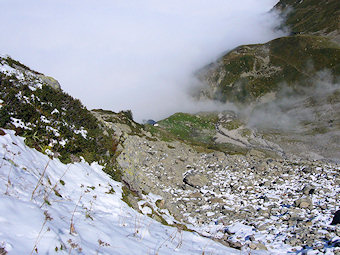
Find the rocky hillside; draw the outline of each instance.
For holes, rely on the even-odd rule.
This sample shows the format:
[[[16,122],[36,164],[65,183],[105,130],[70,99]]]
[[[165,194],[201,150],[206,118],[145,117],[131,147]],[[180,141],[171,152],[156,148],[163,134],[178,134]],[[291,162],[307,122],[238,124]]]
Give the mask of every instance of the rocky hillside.
[[[246,253],[250,250],[261,250],[265,254],[280,254],[302,250],[315,249],[321,252],[332,252],[337,249],[339,236],[339,226],[329,225],[338,206],[340,190],[339,175],[340,167],[335,164],[300,159],[293,155],[289,155],[276,143],[259,133],[256,128],[247,126],[244,118],[231,111],[192,114],[178,113],[153,125],[143,125],[133,122],[131,111],[124,111],[119,113],[103,110],[88,111],[80,102],[63,92],[59,86],[51,86],[47,81],[57,85],[56,81],[30,69],[8,57],[2,57],[1,62],[1,128],[14,129],[15,133],[24,136],[26,144],[52,157],[57,157],[65,162],[74,162],[84,158],[87,162],[97,161],[104,166],[103,170],[116,180],[122,182],[122,200],[140,212],[166,225],[175,226],[178,231],[193,231],[213,239],[227,246],[239,249]]]
[[[235,104],[238,110],[234,112],[235,118],[259,137],[277,145],[287,154],[292,154],[311,159],[325,159],[339,160],[339,149],[340,121],[339,117],[340,103],[339,99],[340,52],[339,35],[340,5],[339,1],[321,1],[306,0],[302,1],[281,1],[274,7],[274,11],[279,11],[284,18],[282,26],[290,31],[290,35],[273,40],[264,44],[246,45],[240,46],[227,53],[215,62],[202,69],[198,74],[205,85],[197,96],[199,99],[206,98]]]
[[[308,87],[311,83],[320,79],[320,71],[326,70],[334,77],[340,74],[340,48],[338,44],[325,37],[310,35],[295,35],[276,39],[265,44],[239,46],[224,56],[215,63],[205,68],[201,74],[207,82],[208,87],[202,90],[200,96],[215,99],[224,102],[229,101],[237,103],[248,103],[256,101],[268,93],[278,91],[281,87],[283,83],[288,85],[293,88],[303,86]]]
[[[309,0],[300,1],[294,0],[282,0],[274,7],[279,10],[286,15],[285,25],[289,27],[292,34],[314,34],[322,36],[326,36],[340,43],[340,2],[336,0],[321,1]]]
[[[283,26],[288,27],[292,35],[276,39],[264,44],[240,46],[229,52],[214,63],[203,69],[200,74],[201,78],[208,85],[200,92],[200,97],[207,97],[225,102],[230,101],[240,103],[254,102],[269,92],[276,91],[280,88],[280,84],[285,83],[292,87],[299,86],[308,86],[311,82],[319,79],[319,72],[325,70],[329,72],[335,77],[340,74],[340,48],[339,43],[340,25],[340,2],[335,0],[322,2],[311,0],[303,1],[281,1],[275,6],[275,10],[280,10],[285,19]]]

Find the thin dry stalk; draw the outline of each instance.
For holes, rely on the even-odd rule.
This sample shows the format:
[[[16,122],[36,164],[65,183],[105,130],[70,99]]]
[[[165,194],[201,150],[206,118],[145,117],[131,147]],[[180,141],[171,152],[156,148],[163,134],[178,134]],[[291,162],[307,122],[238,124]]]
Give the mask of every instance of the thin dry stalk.
[[[43,172],[40,177],[35,188],[32,193],[31,198],[32,201],[34,194],[38,188],[41,183],[46,171],[48,166],[50,162],[50,159],[49,159],[43,171]]]
[[[56,182],[54,186],[52,187],[51,188],[47,195],[45,197],[44,201],[41,205],[40,208],[42,208],[44,204],[45,204],[51,193],[58,185],[58,184],[65,175],[69,169],[70,168],[70,164],[61,176]]]
[[[74,240],[70,239],[66,242],[68,242],[70,246],[69,253],[69,255],[71,254],[73,249],[77,249],[79,254],[80,253],[82,252],[82,248],[76,243],[72,241]]]
[[[181,228],[179,227],[177,227],[177,230],[174,236],[172,236],[171,241],[172,242],[174,242],[176,238],[178,233],[179,233],[178,240],[179,241],[176,247],[176,249],[178,249],[182,246],[183,240],[183,233]]]
[[[169,241],[173,239],[173,235],[175,235],[178,230],[177,229],[168,237],[170,238],[165,239],[161,245],[160,245],[155,253],[155,255],[158,255],[159,253],[159,251],[164,244]]]
[[[178,237],[179,241],[176,247],[176,249],[178,249],[182,247],[183,241],[183,233],[181,229],[178,229],[178,232],[180,236]]]
[[[96,254],[98,255],[99,253],[100,248],[103,247],[107,247],[112,246],[110,244],[105,242],[100,239],[98,239],[98,243],[99,245],[97,251],[96,249]]]
[[[6,190],[5,195],[9,195],[9,192],[8,191],[11,184],[10,179],[10,175],[12,171],[14,163],[14,156],[13,154],[12,162],[7,178]]]
[[[125,213],[126,212],[124,212],[122,207],[120,207],[119,220],[119,224],[123,227],[125,227],[127,225],[126,222],[127,217]]]
[[[75,233],[74,220],[73,222],[74,218],[74,215],[79,204],[84,194],[83,192],[80,196],[78,201],[76,205],[72,214],[70,225],[70,234],[75,234],[76,232]]]
[[[7,147],[5,153],[6,154],[4,154],[2,162],[0,166],[0,168],[2,168],[6,159],[7,149]],[[1,255],[1,254],[0,253],[0,255]]]
[[[44,212],[45,218],[44,222],[40,230],[36,240],[33,248],[30,254],[31,255],[35,252],[38,253],[37,250],[37,246],[43,236],[48,230],[49,232],[49,228],[47,228],[47,229],[44,233],[44,234],[41,234],[43,230],[45,225],[46,225],[47,221],[51,221],[52,219],[52,218],[48,213],[47,211]]]
[[[140,240],[143,240],[146,234],[145,230],[144,233],[141,235]],[[147,230],[149,230],[152,223],[151,221],[149,225],[148,223]]]
[[[139,215],[136,214],[135,217],[135,222],[134,229],[135,227],[134,236],[138,236],[139,232],[140,232],[139,230],[141,226]]]

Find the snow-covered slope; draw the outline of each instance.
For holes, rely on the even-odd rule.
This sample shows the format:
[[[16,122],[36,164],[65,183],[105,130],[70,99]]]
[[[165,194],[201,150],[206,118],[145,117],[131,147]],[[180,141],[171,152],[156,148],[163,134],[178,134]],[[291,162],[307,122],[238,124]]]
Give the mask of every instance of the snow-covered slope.
[[[51,159],[47,156],[26,146],[23,138],[14,135],[14,131],[5,130],[5,135],[0,136],[0,254],[127,254],[240,254],[240,251],[228,248],[211,240],[190,232],[182,231],[176,228],[165,226],[133,210],[121,200],[122,193],[121,184],[113,180],[102,171],[102,167],[95,163],[91,165],[86,163],[64,164],[57,159]]]

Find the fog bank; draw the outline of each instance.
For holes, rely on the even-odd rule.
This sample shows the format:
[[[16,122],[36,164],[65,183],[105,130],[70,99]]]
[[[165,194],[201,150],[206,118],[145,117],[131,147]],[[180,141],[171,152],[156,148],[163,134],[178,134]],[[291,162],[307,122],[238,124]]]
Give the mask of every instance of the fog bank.
[[[0,38],[0,54],[8,54],[34,69],[56,78],[61,84],[63,89],[74,97],[79,98],[89,108],[102,108],[116,111],[131,109],[137,122],[143,119],[162,119],[177,111],[194,112],[224,107],[213,103],[195,103],[189,95],[188,91],[197,84],[192,74],[198,69],[214,60],[224,52],[242,44],[266,42],[282,34],[274,29],[280,22],[276,14],[268,11],[276,4],[277,0],[242,0],[238,1],[224,0],[166,0],[162,1],[150,0],[141,1],[135,0],[122,1],[64,0],[0,0],[0,28],[3,34]]]

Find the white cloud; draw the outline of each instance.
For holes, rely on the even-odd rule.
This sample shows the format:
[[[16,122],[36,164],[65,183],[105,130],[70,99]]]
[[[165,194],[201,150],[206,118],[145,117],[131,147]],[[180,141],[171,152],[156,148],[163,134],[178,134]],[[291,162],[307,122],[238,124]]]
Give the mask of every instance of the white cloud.
[[[104,108],[114,110],[131,109],[137,120],[148,118],[160,119],[178,111],[195,111],[197,106],[188,99],[187,90],[192,85],[192,73],[212,61],[223,52],[241,44],[265,42],[279,35],[271,29],[279,23],[276,15],[267,13],[277,1],[271,0],[242,0],[238,1],[224,0],[124,0],[119,1],[69,0],[14,0],[8,1],[0,0],[0,30],[2,34],[0,41],[1,54],[8,54],[33,68],[52,76],[59,80],[64,90],[73,96],[81,99],[88,108]]]

